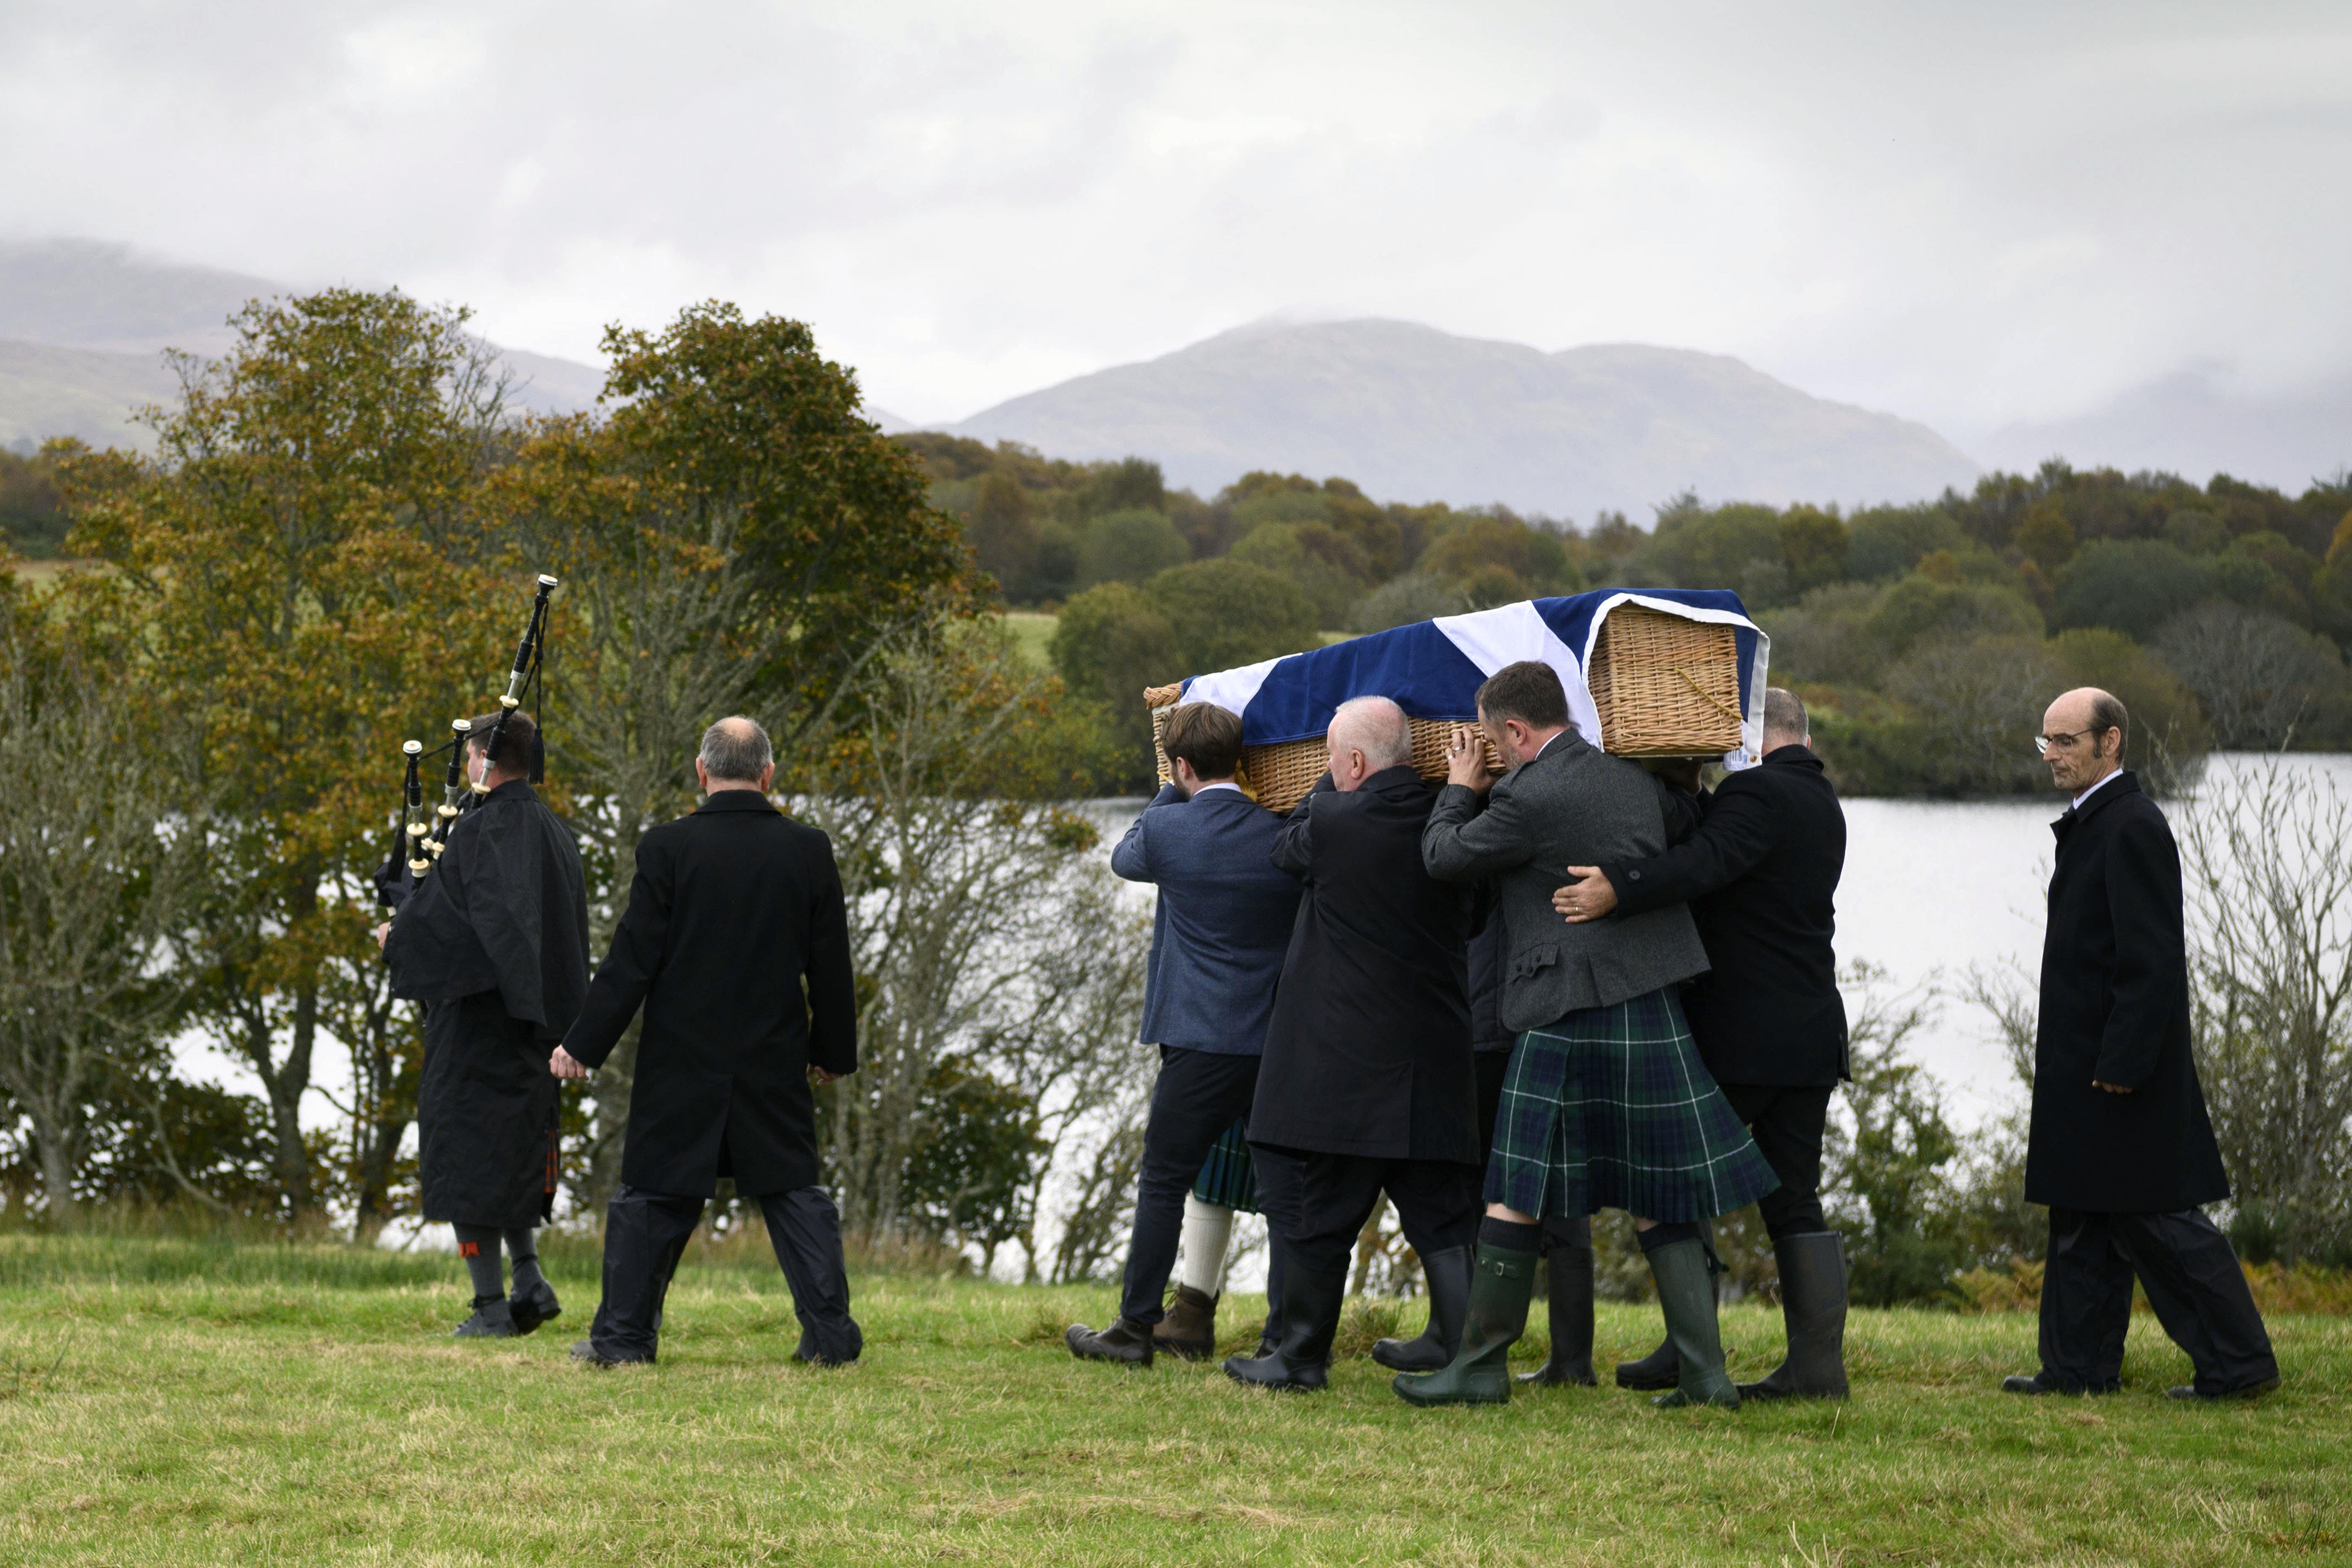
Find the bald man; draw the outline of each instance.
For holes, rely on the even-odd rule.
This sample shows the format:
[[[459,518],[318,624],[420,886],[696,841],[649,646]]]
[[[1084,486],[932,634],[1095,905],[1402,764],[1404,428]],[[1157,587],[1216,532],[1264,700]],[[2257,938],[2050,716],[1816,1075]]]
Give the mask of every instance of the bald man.
[[[1449,1359],[1458,1344],[1470,1287],[1470,1249],[1479,1215],[1479,1140],[1466,967],[1473,911],[1470,891],[1435,881],[1423,868],[1420,844],[1436,794],[1412,768],[1409,721],[1392,700],[1366,696],[1339,706],[1327,733],[1329,770],[1293,814],[1273,850],[1273,863],[1299,880],[1303,895],[1275,998],[1248,1125],[1252,1158],[1283,1277],[1278,1322],[1269,1322],[1267,1353],[1224,1363],[1237,1382],[1297,1390],[1323,1387],[1356,1238],[1385,1190],[1423,1267],[1436,1335]]]
[[[2194,1382],[2167,1391],[2179,1400],[2252,1397],[2276,1386],[2280,1371],[2232,1246],[2201,1209],[2231,1194],[2193,1061],[2182,884],[2178,849],[2164,815],[2123,765],[2128,721],[2124,703],[2102,689],[2068,690],[2049,706],[2036,743],[2070,806],[2053,826],[2057,855],[2049,889],[2024,1197],[2050,1207],[2050,1239],[2040,1305],[2041,1369],[2006,1379],[2004,1389],[2021,1394],[2111,1393],[2118,1388],[2136,1274],[2163,1330],[2191,1357]]]

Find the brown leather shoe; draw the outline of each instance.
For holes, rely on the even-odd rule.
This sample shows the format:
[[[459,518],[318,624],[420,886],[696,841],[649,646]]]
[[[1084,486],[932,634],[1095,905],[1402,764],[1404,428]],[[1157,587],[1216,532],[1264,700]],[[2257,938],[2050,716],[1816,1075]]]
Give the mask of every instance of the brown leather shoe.
[[[1154,1349],[1192,1361],[1208,1360],[1215,1349],[1214,1312],[1219,1300],[1181,1283],[1174,1288],[1173,1299],[1162,1321],[1153,1327],[1152,1339]]]

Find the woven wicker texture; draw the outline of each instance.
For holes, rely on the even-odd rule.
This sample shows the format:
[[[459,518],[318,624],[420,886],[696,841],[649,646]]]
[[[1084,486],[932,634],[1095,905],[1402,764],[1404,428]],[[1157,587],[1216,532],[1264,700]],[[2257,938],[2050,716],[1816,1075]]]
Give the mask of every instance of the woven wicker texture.
[[[1635,757],[1713,756],[1739,747],[1742,737],[1735,634],[1731,626],[1695,621],[1627,603],[1609,612],[1588,669],[1588,685],[1600,716],[1603,748],[1612,753]]]
[[[1629,604],[1617,606],[1604,618],[1587,680],[1601,721],[1604,750],[1634,757],[1714,756],[1737,749],[1742,742],[1736,640],[1729,626],[1696,622]],[[1244,748],[1238,783],[1262,805],[1287,814],[1327,769],[1326,742],[1317,738]],[[1412,764],[1424,778],[1443,780],[1454,721],[1412,719]],[[1181,695],[1181,684],[1147,689],[1159,780],[1166,784],[1173,776],[1160,740],[1164,722]],[[1483,743],[1488,768],[1501,771],[1493,747]]]
[[[1245,746],[1237,782],[1253,799],[1275,812],[1287,814],[1308,793],[1328,766],[1328,749],[1322,739],[1309,739],[1267,745]],[[1446,774],[1446,752],[1455,723],[1411,718],[1412,765],[1423,777],[1441,782]],[[1170,762],[1160,742],[1161,731],[1175,704],[1172,698],[1151,706],[1151,716],[1158,778],[1164,784],[1173,780]],[[1488,767],[1500,772],[1499,761],[1491,744],[1480,740]],[[1146,699],[1181,691],[1180,687],[1149,689]]]

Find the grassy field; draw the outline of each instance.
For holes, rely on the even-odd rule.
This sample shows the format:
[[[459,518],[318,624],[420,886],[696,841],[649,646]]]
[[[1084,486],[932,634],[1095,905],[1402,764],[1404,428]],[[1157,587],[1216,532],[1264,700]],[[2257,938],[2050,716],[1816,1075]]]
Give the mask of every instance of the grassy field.
[[[2159,1395],[2189,1368],[2144,1316],[2135,1323],[2124,1394],[2092,1402],[2001,1396],[1999,1376],[2031,1365],[2033,1321],[2018,1314],[1858,1313],[1851,1341],[1857,1394],[1849,1404],[1664,1414],[1615,1389],[1539,1392],[1497,1410],[1413,1412],[1360,1351],[1390,1307],[1356,1308],[1330,1392],[1307,1398],[1241,1391],[1212,1367],[1164,1361],[1147,1373],[1076,1363],[1057,1342],[1063,1322],[1107,1315],[1110,1293],[863,1277],[856,1288],[869,1349],[856,1368],[814,1372],[786,1362],[796,1331],[774,1267],[738,1258],[690,1263],[671,1296],[661,1365],[600,1374],[569,1365],[564,1352],[595,1303],[592,1252],[549,1253],[570,1315],[532,1339],[492,1344],[442,1337],[463,1307],[456,1261],[310,1247],[0,1237],[0,1562],[11,1563],[2214,1563],[2351,1561],[2352,1321],[2294,1317],[2274,1321],[2287,1384],[2258,1406],[2176,1406]],[[1653,1310],[1608,1306],[1599,1326],[1604,1356],[1637,1355],[1655,1340]],[[1738,1371],[1764,1368],[1777,1325],[1764,1310],[1726,1314]],[[1236,1301],[1223,1327],[1238,1342],[1256,1301]]]

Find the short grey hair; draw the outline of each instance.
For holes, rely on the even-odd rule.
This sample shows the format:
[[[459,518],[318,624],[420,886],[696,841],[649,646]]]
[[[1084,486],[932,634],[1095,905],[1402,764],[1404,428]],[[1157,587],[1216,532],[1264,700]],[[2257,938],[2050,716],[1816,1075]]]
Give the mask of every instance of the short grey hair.
[[[709,778],[737,783],[756,784],[773,760],[770,737],[758,722],[742,716],[730,716],[712,724],[702,736],[698,759]]]
[[[1762,728],[1766,734],[1779,733],[1800,739],[1809,734],[1809,716],[1802,701],[1793,691],[1780,688],[1768,688],[1765,696]]]
[[[1373,772],[1409,763],[1412,747],[1410,722],[1401,707],[1391,699],[1377,695],[1357,697],[1340,704],[1335,710],[1328,734],[1335,748],[1361,750]]]

